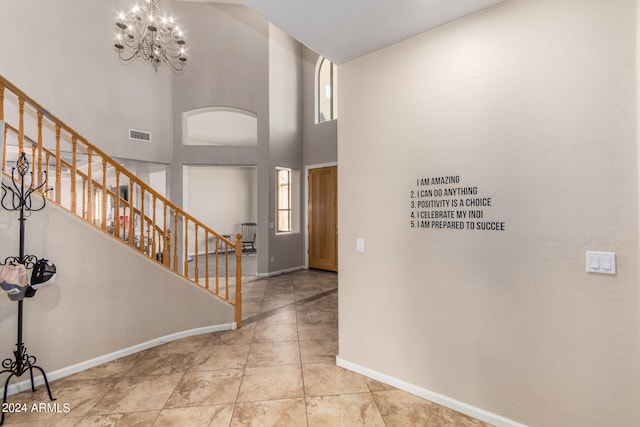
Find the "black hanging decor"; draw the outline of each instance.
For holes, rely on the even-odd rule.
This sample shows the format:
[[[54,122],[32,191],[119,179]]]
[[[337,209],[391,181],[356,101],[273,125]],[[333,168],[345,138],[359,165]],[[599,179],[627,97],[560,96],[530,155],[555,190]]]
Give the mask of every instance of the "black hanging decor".
[[[31,284],[23,290],[19,290],[17,286],[8,285],[3,281],[2,286],[12,300],[18,300],[17,344],[13,356],[3,360],[1,365],[3,369],[0,374],[8,374],[4,387],[3,408],[6,404],[10,379],[14,377],[20,377],[28,371],[30,376],[32,391],[35,391],[33,369],[39,370],[42,375],[50,400],[56,400],[53,396],[44,370],[36,364],[36,357],[28,354],[23,341],[23,297],[33,297],[38,287],[43,285],[43,280],[52,281],[55,271],[55,265],[44,259],[40,259],[33,255],[25,255],[24,250],[25,224],[25,212],[34,212],[42,210],[46,205],[45,193],[51,189],[46,188],[47,178],[44,170],[44,181],[38,185],[34,186],[33,179],[33,172],[29,172],[30,165],[23,151],[19,157],[15,167],[12,167],[11,184],[7,185],[2,181],[2,196],[0,204],[5,210],[19,212],[19,256],[8,257],[0,264],[3,268],[12,267],[23,270],[31,269],[33,272]],[[0,425],[4,424],[5,414],[2,410]],[[42,273],[47,267],[49,272]],[[35,192],[37,197],[33,197]]]

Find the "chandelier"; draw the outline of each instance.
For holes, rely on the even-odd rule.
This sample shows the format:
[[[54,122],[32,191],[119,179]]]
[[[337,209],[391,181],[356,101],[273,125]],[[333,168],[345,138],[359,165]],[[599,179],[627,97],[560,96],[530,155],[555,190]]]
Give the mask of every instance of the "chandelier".
[[[145,0],[141,6],[135,5],[128,14],[120,13],[116,25],[119,31],[115,45],[121,61],[125,63],[129,63],[138,57],[145,63],[151,63],[156,72],[162,63],[167,64],[173,71],[181,72],[186,63],[185,41],[181,30],[176,24],[174,18],[161,15],[159,7],[159,0]]]

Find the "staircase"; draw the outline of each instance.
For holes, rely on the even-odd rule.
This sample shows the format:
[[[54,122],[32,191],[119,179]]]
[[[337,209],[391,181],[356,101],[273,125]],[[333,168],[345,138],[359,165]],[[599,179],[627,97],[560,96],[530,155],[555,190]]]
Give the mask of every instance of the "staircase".
[[[146,256],[150,262],[158,263],[233,306],[236,325],[241,328],[242,312],[242,235],[237,233],[235,243],[199,221],[164,197],[82,136],[0,75],[0,123],[2,127],[2,151],[1,172],[10,175],[20,153],[25,153],[30,163],[35,185],[47,181],[46,197],[82,220]],[[229,272],[229,256],[235,256],[235,275]]]

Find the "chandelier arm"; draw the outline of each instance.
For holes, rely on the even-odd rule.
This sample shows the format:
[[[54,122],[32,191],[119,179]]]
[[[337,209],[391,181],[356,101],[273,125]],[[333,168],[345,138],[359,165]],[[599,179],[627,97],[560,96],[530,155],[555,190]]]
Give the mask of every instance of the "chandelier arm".
[[[174,53],[176,54],[169,52],[165,52],[165,56],[172,59],[176,60],[182,57],[182,54],[179,52]]]
[[[165,30],[160,30],[157,32],[157,36],[159,37],[163,44],[168,45],[172,45],[177,38],[178,37],[173,31]]]
[[[135,40],[131,41],[132,40],[128,40],[124,39],[126,40],[120,40],[121,44],[129,50],[134,50],[134,51],[138,49],[139,42]]]
[[[175,62],[170,61],[166,58],[166,54],[164,54],[165,61],[163,62],[166,64],[173,70],[177,72],[181,72],[183,70],[184,66],[184,62],[182,61],[178,63],[173,63]]]
[[[128,63],[134,60],[140,54],[137,52],[132,52],[130,57],[123,56],[122,51],[123,50],[119,50],[119,57],[122,62]]]
[[[119,53],[120,60],[125,63],[129,63],[138,58],[144,63],[151,63],[156,72],[162,64],[166,64],[174,71],[181,72],[186,64],[185,43],[182,33],[172,18],[168,18],[160,14],[159,0],[147,0],[141,6],[135,5],[128,14],[120,14],[116,25],[119,29],[119,36],[115,46]]]

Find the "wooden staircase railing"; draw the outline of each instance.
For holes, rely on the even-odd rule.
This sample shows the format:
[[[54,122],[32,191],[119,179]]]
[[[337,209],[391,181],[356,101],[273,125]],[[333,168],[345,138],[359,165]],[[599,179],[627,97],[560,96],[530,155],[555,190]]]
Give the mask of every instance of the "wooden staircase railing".
[[[215,231],[174,204],[52,114],[0,75],[0,122],[2,126],[2,154],[1,169],[4,174],[9,174],[20,153],[25,152],[32,166],[33,178],[39,185],[47,176],[49,189],[47,198],[88,223],[138,251],[146,256],[234,306],[236,327],[241,327],[242,313],[242,235],[237,233],[235,242]],[[235,256],[235,276],[229,272],[229,256]]]

